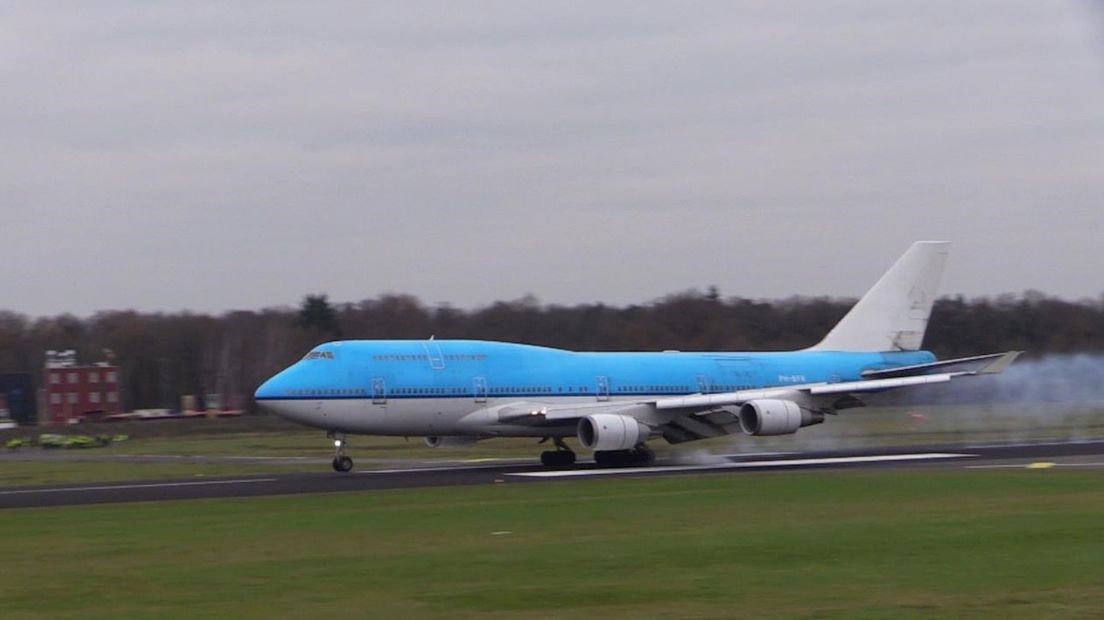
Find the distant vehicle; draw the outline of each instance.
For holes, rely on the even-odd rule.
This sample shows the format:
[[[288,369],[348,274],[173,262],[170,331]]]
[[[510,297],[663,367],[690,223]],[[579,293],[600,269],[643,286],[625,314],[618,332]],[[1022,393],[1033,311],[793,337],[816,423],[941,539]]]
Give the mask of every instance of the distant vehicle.
[[[8,405],[7,394],[0,393],[0,430],[5,430],[15,428],[17,427],[16,421],[12,420]]]
[[[655,461],[646,441],[660,437],[673,444],[739,432],[759,436],[792,434],[846,408],[862,406],[862,394],[946,382],[957,378],[1002,372],[1020,353],[1015,351],[942,361],[920,348],[949,248],[948,242],[916,242],[818,344],[802,351],[754,353],[634,353],[578,352],[520,344],[467,340],[389,340],[341,341],[322,344],[260,386],[254,396],[261,406],[292,421],[327,430],[335,445],[333,469],[346,473],[354,466],[346,451],[346,434],[422,436],[430,447],[497,437],[532,437],[552,440],[557,449],[543,452],[540,460],[547,466],[569,466],[577,457],[563,440],[574,435],[600,465],[643,465]]]

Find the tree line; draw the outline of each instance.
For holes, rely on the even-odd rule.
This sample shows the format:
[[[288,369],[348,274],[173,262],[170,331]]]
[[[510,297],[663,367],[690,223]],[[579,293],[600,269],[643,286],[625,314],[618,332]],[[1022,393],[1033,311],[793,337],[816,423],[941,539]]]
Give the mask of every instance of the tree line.
[[[120,368],[125,408],[177,407],[181,394],[237,396],[242,406],[252,406],[249,396],[262,380],[296,360],[316,344],[333,339],[377,339],[469,338],[519,342],[578,350],[678,350],[761,351],[799,349],[814,344],[846,313],[855,300],[799,297],[769,301],[722,296],[714,288],[674,294],[647,304],[622,306],[600,304],[545,305],[531,296],[468,310],[445,306],[430,307],[410,295],[385,295],[354,303],[331,303],[325,295],[307,295],[299,306],[228,312],[223,315],[105,311],[83,319],[70,315],[36,318],[0,310],[0,372],[32,372],[40,384],[45,351],[75,349],[82,363],[111,360]],[[947,297],[936,301],[924,346],[942,358],[1022,348],[1032,355],[1104,351],[1104,299],[1071,301],[1031,292],[990,298]]]

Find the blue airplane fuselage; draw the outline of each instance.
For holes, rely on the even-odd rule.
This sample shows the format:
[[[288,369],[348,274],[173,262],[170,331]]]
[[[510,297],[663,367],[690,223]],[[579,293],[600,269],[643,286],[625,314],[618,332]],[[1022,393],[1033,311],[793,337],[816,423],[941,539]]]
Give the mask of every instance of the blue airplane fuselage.
[[[781,386],[861,380],[863,372],[932,362],[936,358],[928,351],[861,353],[823,351],[702,353],[576,352],[539,346],[472,340],[376,340],[332,342],[318,346],[300,360],[259,387],[255,398],[291,418],[330,430],[390,434],[464,433],[473,429],[457,422],[471,412],[504,403],[529,399],[548,403],[611,401],[711,393]],[[327,400],[347,403],[332,416],[296,415],[297,408],[316,403],[319,412]],[[360,414],[348,406],[360,402]]]

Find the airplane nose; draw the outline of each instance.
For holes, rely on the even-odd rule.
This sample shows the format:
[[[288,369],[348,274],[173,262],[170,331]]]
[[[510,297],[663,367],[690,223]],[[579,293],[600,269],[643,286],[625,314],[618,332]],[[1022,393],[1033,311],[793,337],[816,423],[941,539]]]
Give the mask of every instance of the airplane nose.
[[[263,410],[281,417],[288,417],[289,402],[285,400],[288,392],[286,388],[287,383],[283,375],[286,373],[280,373],[264,381],[254,392],[254,402]]]
[[[291,368],[288,368],[271,377],[265,381],[255,390],[254,399],[259,405],[271,411],[276,412],[274,406],[278,405],[278,401],[287,398],[291,391],[290,389],[295,383],[291,374]]]
[[[318,414],[314,403],[306,402],[296,394],[304,391],[300,388],[304,384],[301,370],[293,366],[275,375],[264,382],[255,390],[254,399],[257,405],[262,409],[279,417],[310,426],[317,426],[317,418]]]
[[[278,380],[277,382],[278,375],[276,375],[263,382],[256,390],[254,394],[254,399],[257,401],[262,401],[275,398],[279,395]]]

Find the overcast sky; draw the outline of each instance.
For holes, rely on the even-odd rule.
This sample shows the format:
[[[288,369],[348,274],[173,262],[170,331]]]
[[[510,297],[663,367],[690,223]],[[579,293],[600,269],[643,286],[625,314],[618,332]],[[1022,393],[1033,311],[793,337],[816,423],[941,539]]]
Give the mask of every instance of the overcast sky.
[[[2,308],[38,315],[116,309],[216,311],[296,304],[306,292],[328,293],[334,301],[355,301],[394,291],[466,308],[530,293],[547,303],[642,303],[674,291],[716,284],[725,296],[860,295],[914,239],[949,239],[955,243],[942,291],[975,296],[1036,289],[1070,299],[1104,293],[1104,18],[1099,4],[1025,1],[963,2],[524,2],[25,2],[0,7],[0,180]]]

